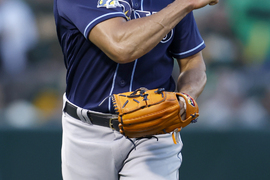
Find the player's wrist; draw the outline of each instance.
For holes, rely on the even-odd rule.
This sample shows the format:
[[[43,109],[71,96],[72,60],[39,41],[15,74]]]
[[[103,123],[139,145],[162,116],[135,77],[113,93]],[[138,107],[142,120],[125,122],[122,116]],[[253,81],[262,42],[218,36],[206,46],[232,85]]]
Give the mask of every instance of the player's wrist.
[[[186,12],[186,14],[187,14],[193,10],[194,8],[194,4],[189,0],[188,0],[185,2],[182,1],[184,0],[177,0],[173,2],[178,4],[176,4],[176,7],[181,7],[182,10]]]

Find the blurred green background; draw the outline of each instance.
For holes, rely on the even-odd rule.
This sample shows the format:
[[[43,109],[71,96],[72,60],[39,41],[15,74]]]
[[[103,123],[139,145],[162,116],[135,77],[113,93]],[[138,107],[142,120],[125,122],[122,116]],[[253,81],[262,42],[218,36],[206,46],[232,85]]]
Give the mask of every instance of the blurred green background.
[[[180,172],[181,180],[263,180],[270,179],[270,144],[270,5],[270,0],[220,0],[219,5],[194,11],[199,29],[207,47],[203,52],[207,68],[208,81],[204,90],[198,101],[200,108],[200,117],[198,123],[189,126],[182,130],[182,138],[184,142],[183,155],[183,162]],[[61,118],[62,96],[65,90],[65,69],[61,52],[56,35],[53,14],[53,0],[0,0],[0,180],[61,180],[61,162],[60,158],[61,144]]]

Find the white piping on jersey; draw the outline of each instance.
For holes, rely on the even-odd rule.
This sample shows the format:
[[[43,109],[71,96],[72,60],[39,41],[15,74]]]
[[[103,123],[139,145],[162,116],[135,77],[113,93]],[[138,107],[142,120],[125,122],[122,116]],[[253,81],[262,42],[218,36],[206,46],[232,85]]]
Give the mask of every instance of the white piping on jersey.
[[[129,91],[131,92],[132,91],[132,87],[134,78],[135,71],[137,64],[138,59],[136,59],[134,63],[131,77]],[[143,0],[141,0],[141,11],[143,11]],[[135,18],[137,17],[135,16],[134,16]],[[133,5],[133,2],[132,3]]]
[[[111,111],[111,96],[113,92],[115,84],[115,82],[119,66],[119,65],[118,63],[114,74],[113,81],[111,89],[109,96],[108,106],[108,110]],[[134,63],[132,72],[131,77],[129,91],[132,91],[132,87],[135,71],[137,64],[138,59],[136,59]],[[92,23],[100,18],[106,16],[104,15],[102,16],[101,16],[95,19],[87,25],[87,26],[84,33],[85,34],[87,29]],[[143,0],[141,2],[141,8],[143,11]],[[114,14],[116,13],[108,13],[110,14]],[[119,13],[118,13],[115,14],[119,14]],[[120,15],[121,14],[123,13],[120,13]],[[136,16],[135,17],[136,19]]]
[[[141,0],[141,11],[143,11],[143,0]]]
[[[133,69],[131,77],[130,84],[129,91],[132,91],[132,87],[134,76],[137,63],[137,60],[139,59],[136,59],[133,66]]]
[[[180,53],[172,53],[175,55],[183,55],[191,52],[194,51],[199,48],[204,44],[204,40],[203,42],[194,48],[184,52]]]
[[[86,27],[84,31],[84,34],[85,38],[89,39],[88,38],[86,32],[89,26],[95,22],[96,21],[106,16],[108,16],[118,14],[124,15],[125,18],[125,14],[122,12],[114,12],[112,13],[108,13],[98,17],[91,21]]]
[[[115,84],[115,82],[116,78],[119,66],[119,65],[118,63],[114,74],[111,90],[109,96],[108,106],[108,110],[111,111],[111,96],[113,92]]]
[[[136,59],[134,63],[131,77],[129,91],[131,92],[132,91],[132,87],[134,78],[135,71],[137,64],[138,59]],[[143,1],[145,0],[141,0],[141,11],[143,11]],[[137,17],[135,16],[134,16],[135,18]],[[133,0],[132,3],[133,5]]]

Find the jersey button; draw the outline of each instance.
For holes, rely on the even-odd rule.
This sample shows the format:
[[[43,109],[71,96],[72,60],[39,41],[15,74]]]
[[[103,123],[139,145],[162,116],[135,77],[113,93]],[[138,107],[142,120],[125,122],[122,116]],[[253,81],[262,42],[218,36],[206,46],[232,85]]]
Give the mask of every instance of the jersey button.
[[[135,8],[139,8],[139,4],[136,2],[134,5]]]
[[[120,86],[122,86],[122,87],[126,85],[126,81],[122,80],[120,82]]]

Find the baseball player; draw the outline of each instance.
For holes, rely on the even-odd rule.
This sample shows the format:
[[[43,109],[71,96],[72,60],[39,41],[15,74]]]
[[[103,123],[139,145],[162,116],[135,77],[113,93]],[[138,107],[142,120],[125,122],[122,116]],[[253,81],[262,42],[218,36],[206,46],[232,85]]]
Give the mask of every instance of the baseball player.
[[[152,136],[134,137],[126,136],[120,120],[115,121],[117,114],[112,95],[125,92],[136,92],[127,97],[134,97],[132,102],[141,103],[134,98],[143,95],[143,103],[152,98],[144,94],[147,90],[159,89],[151,92],[164,96],[163,92],[174,92],[177,86],[178,91],[188,94],[195,99],[200,95],[206,82],[205,66],[201,51],[204,49],[205,45],[196,26],[192,11],[208,5],[215,5],[219,0],[54,0],[54,12],[58,38],[63,52],[65,65],[67,69],[66,82],[66,91],[63,97],[63,108],[62,123],[63,129],[62,152],[62,174],[64,180],[174,180],[179,179],[179,169],[182,161],[181,150],[183,145],[180,136],[176,142],[172,140],[172,132],[163,131],[165,133]],[[174,64],[174,58],[177,59],[181,71],[176,84],[171,76]],[[183,118],[187,111],[185,101],[177,101],[179,111]],[[137,91],[139,88],[140,94],[136,95]]]

